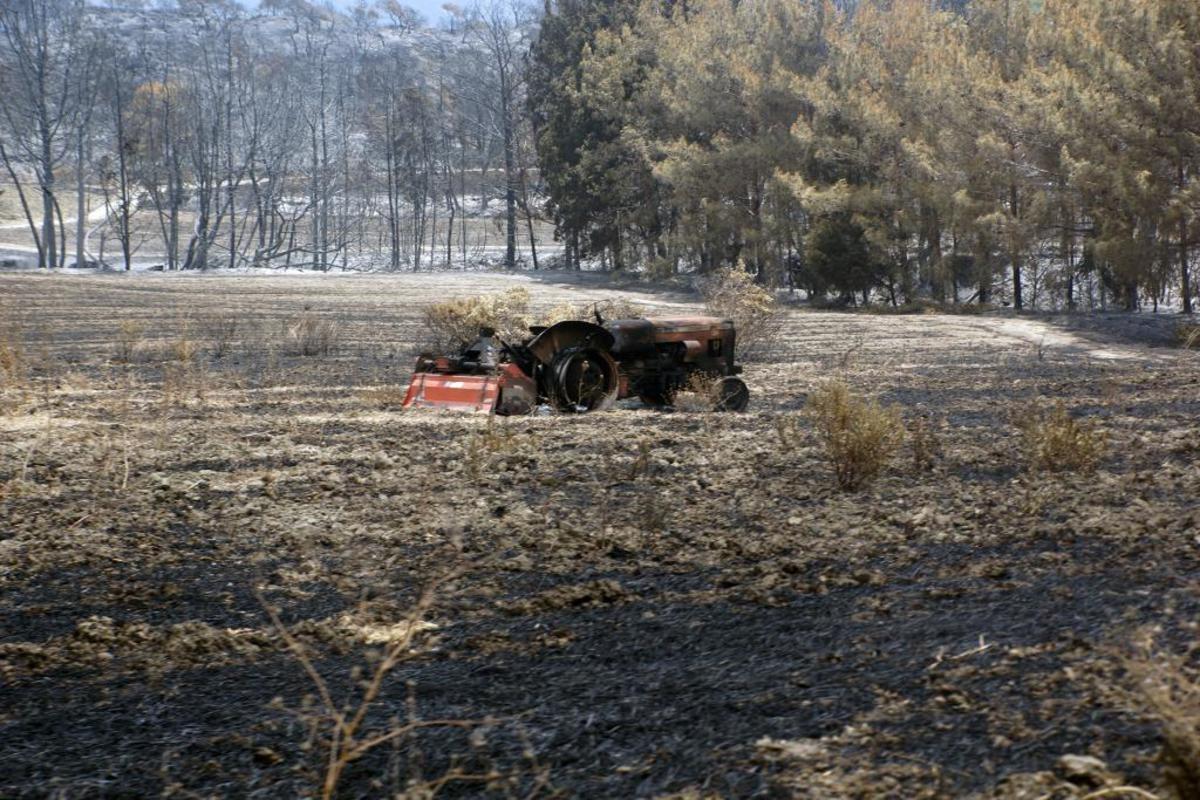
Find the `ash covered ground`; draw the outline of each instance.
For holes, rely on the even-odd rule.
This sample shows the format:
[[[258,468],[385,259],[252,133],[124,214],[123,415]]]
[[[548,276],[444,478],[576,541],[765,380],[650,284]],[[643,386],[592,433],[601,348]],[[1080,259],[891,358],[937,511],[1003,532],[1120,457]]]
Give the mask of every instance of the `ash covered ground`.
[[[272,607],[338,702],[362,696],[361,682],[431,580],[462,567],[463,575],[439,590],[406,657],[386,678],[364,725],[379,733],[415,720],[453,720],[389,740],[347,766],[337,796],[373,798],[431,789],[450,796],[691,797],[1075,797],[1124,783],[1159,791],[1159,732],[1126,690],[1125,654],[1150,628],[1167,647],[1193,640],[1200,573],[1200,362],[1195,354],[1146,345],[1120,324],[1071,326],[1015,316],[876,315],[790,310],[769,358],[746,365],[752,406],[744,415],[655,411],[632,404],[608,413],[493,419],[400,410],[425,301],[525,285],[538,306],[619,296],[665,312],[699,310],[695,298],[568,277],[430,274],[389,277],[0,276],[5,339],[22,362],[0,397],[0,796],[294,796],[318,793],[326,769],[315,683],[265,610]],[[927,422],[939,451],[931,469],[917,465],[906,450],[863,492],[840,492],[803,410],[807,393],[833,377]],[[1095,474],[1038,475],[1024,468],[1016,422],[1033,402],[1059,402],[1107,433],[1108,451]],[[287,331],[306,315],[337,323],[329,354],[299,355]],[[1063,767],[1062,756],[1092,756],[1107,765],[1081,776]]]

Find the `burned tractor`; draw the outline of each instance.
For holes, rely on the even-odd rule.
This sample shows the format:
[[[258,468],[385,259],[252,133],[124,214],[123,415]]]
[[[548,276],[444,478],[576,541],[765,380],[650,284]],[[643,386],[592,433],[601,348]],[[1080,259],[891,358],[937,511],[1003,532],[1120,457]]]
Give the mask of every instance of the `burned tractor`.
[[[418,360],[403,405],[489,412],[505,415],[528,413],[543,403],[565,412],[584,412],[611,407],[618,398],[637,397],[649,405],[670,406],[680,390],[701,388],[710,396],[715,410],[743,411],[749,403],[749,389],[740,377],[734,354],[736,335],[733,322],[710,317],[642,318],[604,322],[597,313],[597,322],[571,320],[530,328],[531,337],[518,344],[501,341],[490,328],[481,330],[479,338],[451,356],[422,355]]]

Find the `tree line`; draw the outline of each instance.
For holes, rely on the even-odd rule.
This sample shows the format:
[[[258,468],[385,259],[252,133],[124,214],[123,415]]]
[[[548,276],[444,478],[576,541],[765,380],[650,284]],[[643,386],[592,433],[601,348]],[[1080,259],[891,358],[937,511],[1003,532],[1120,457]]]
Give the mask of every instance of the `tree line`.
[[[298,267],[325,270],[365,264],[400,270],[476,260],[489,248],[512,267],[532,245],[536,172],[524,99],[524,60],[535,19],[520,4],[497,2],[464,10],[448,5],[447,24],[430,31],[412,10],[392,0],[361,3],[348,14],[302,0],[263,0],[253,12],[231,0],[186,0],[98,6],[79,0],[8,0],[0,5],[0,159],[43,267],[113,261],[128,269],[134,258],[148,254],[170,269],[225,267]],[[471,226],[468,217],[485,219],[488,224]]]
[[[566,266],[676,274],[742,266],[766,285],[791,285],[832,302],[973,301],[1039,307],[1192,307],[1200,204],[1200,4],[1159,0],[548,0],[539,9],[504,0],[463,10],[448,5],[446,23],[434,31],[397,0],[365,0],[346,14],[302,0],[263,0],[253,12],[230,0],[166,0],[98,6],[79,0],[8,0],[0,5],[0,165],[44,267],[161,254],[165,268],[265,267],[417,269],[477,262],[490,250],[504,266],[538,265],[538,222],[552,221]]]
[[[816,0],[554,0],[531,52],[530,103],[551,211],[572,263],[598,257],[614,268],[638,267],[658,273],[741,265],[768,283],[791,283],[836,302],[943,300],[1011,303],[1015,307],[1137,307],[1169,303],[1190,312],[1196,291],[1190,269],[1200,237],[1200,4],[1165,0],[973,0],[961,5],[918,0],[870,0],[841,4]]]

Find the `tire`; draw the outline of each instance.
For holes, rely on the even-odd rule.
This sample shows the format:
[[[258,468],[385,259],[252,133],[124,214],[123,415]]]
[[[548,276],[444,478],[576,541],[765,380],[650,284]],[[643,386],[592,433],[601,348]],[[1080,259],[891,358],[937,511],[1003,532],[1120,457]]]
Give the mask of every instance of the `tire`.
[[[726,376],[719,380],[715,389],[714,411],[721,411],[744,412],[748,406],[750,394],[748,386],[743,380],[735,376]]]

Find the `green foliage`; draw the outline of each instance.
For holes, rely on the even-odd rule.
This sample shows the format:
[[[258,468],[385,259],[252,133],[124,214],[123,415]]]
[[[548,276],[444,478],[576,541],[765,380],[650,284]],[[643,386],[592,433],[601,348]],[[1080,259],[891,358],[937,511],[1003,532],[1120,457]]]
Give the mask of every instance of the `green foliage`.
[[[974,0],[955,12],[918,0],[867,0],[845,15],[834,6],[778,0],[624,4],[580,0],[559,5],[547,21],[535,53],[540,160],[569,249],[607,252],[610,265],[712,272],[741,262],[767,283],[782,280],[786,269],[804,265],[797,278],[814,293],[877,294],[897,305],[927,297],[940,302],[968,296],[980,303],[1127,306],[1170,299],[1190,307],[1200,234],[1200,107],[1200,6],[1168,0],[1067,0],[1045,4]]]
[[[862,227],[844,215],[823,218],[815,224],[806,239],[804,281],[811,295],[824,296],[831,289],[845,297],[863,294],[880,285],[887,271],[886,264],[881,263],[873,252]]]

